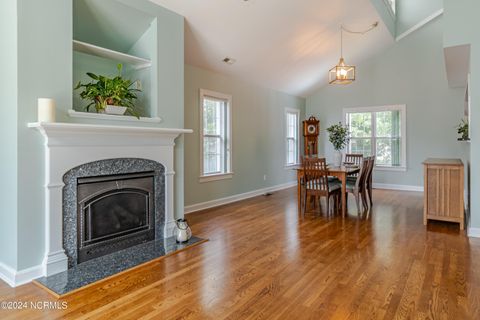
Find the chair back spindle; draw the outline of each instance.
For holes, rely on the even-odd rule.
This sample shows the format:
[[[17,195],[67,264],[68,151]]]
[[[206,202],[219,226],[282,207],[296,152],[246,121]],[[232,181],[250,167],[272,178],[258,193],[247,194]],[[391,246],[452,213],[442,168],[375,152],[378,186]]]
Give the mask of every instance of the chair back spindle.
[[[329,189],[328,178],[328,173],[325,158],[304,158],[304,169],[305,185],[307,189],[322,192],[328,193]]]

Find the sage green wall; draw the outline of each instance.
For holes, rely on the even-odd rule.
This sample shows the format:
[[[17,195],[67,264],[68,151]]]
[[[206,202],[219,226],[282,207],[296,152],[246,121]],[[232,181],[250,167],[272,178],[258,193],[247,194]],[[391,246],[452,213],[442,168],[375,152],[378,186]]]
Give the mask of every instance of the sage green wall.
[[[478,18],[478,12],[480,12],[480,2],[477,0],[444,0],[445,20],[444,43],[445,47],[467,44],[471,44],[470,61],[470,93],[471,97],[470,132],[471,143],[470,144],[470,166],[471,185],[470,194],[472,195],[470,209],[470,227],[480,229],[480,200],[476,195],[480,194],[480,183],[478,177],[480,177],[480,138],[480,37],[477,32],[480,28],[480,22]]]
[[[396,32],[396,36],[400,35],[414,26],[429,16],[443,8],[443,0],[397,0],[396,9],[397,7]]]
[[[191,205],[247,192],[292,181],[296,178],[292,169],[285,169],[285,147],[284,118],[285,108],[295,108],[301,111],[300,119],[304,119],[305,99],[251,84],[238,79],[218,74],[186,64],[185,69],[185,126],[194,130],[194,134],[185,135],[185,205]],[[200,175],[199,94],[199,89],[206,89],[232,95],[232,142],[233,156],[232,161],[234,175],[232,179],[203,183],[199,183],[198,179]],[[267,180],[262,179],[267,174]]]
[[[464,89],[449,89],[447,81],[443,53],[443,20],[439,18],[397,43],[385,51],[358,66],[356,82],[346,86],[326,86],[307,99],[307,116],[313,114],[321,120],[320,151],[332,160],[333,149],[329,143],[324,129],[330,125],[342,120],[342,108],[347,107],[358,107],[403,104],[407,104],[407,162],[408,168],[407,172],[376,171],[374,175],[375,182],[380,183],[417,186],[423,186],[422,161],[428,157],[464,157],[464,146],[456,141],[457,137],[455,127],[463,115],[463,107]]]
[[[72,94],[71,81],[72,77],[71,68],[72,63],[71,28],[71,1],[53,0],[36,1],[32,0],[18,0],[18,7],[18,147],[18,270],[40,264],[44,256],[44,224],[44,161],[43,140],[38,133],[26,127],[28,122],[35,122],[37,117],[37,97],[50,97],[55,98],[60,110],[71,104]],[[65,110],[59,114],[59,120],[64,119]]]
[[[17,64],[17,9],[16,0],[2,0],[0,4],[0,39],[2,43],[2,48],[0,51],[0,69],[2,73],[2,82],[0,86],[1,107],[0,108],[0,139],[1,151],[0,156],[1,160],[0,171],[0,203],[2,203],[2,208],[0,211],[0,263],[4,263],[9,266],[15,269],[17,266],[17,107],[17,72],[16,68]]]
[[[18,270],[24,269],[41,264],[44,256],[44,161],[43,139],[37,131],[27,128],[27,123],[37,121],[37,97],[53,97],[57,102],[57,121],[105,124],[119,124],[115,122],[75,119],[68,118],[67,111],[72,105],[72,0],[8,0],[0,5],[2,15],[1,30],[2,43],[11,45],[11,50],[2,50],[1,62],[2,72],[7,72],[9,81],[1,86],[2,100],[10,105],[6,110],[6,105],[1,109],[4,113],[13,109],[17,110],[17,115],[10,112],[2,117],[1,136],[9,138],[9,143],[2,146],[3,150],[8,151],[8,155],[2,157],[2,187],[2,197],[7,196],[8,211],[1,211],[1,230],[2,249],[0,261]],[[147,1],[129,0],[116,0],[155,16],[157,21],[157,46],[158,58],[153,66],[155,75],[158,79],[157,97],[158,101],[158,113],[164,120],[160,125],[139,123],[134,121],[122,123],[121,125],[170,127],[183,128],[184,70],[184,43],[183,34],[184,22],[183,17]],[[176,187],[175,209],[178,216],[183,216],[183,139],[177,139],[175,170],[177,174],[175,179]],[[7,243],[9,247],[3,251],[3,243]],[[4,183],[11,182],[8,189],[4,187]],[[19,45],[16,51],[15,41]],[[15,191],[15,181],[18,185]],[[9,228],[5,233],[3,228]]]

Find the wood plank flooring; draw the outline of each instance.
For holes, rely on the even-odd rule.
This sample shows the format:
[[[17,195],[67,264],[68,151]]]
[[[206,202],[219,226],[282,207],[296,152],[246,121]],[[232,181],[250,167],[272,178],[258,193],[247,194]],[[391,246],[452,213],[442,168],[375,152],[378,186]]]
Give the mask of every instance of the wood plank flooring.
[[[374,190],[374,207],[368,215],[357,215],[352,196],[349,205],[349,214],[344,220],[338,215],[329,215],[310,212],[303,218],[297,214],[295,188],[277,192],[268,197],[257,197],[233,204],[188,215],[194,234],[211,240],[201,245],[72,295],[61,301],[69,304],[66,310],[36,310],[30,307],[19,311],[0,310],[0,319],[270,319],[480,319],[480,239],[467,238],[454,223],[432,222],[425,228],[422,222],[422,193]],[[32,283],[13,289],[0,281],[0,301],[57,301]]]

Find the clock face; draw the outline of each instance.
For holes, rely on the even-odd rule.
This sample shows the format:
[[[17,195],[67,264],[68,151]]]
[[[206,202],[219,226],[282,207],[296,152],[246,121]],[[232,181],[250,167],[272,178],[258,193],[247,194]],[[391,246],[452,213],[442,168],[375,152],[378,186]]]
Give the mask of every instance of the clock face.
[[[315,134],[316,132],[316,126],[312,124],[311,124],[307,126],[307,132],[310,134]]]

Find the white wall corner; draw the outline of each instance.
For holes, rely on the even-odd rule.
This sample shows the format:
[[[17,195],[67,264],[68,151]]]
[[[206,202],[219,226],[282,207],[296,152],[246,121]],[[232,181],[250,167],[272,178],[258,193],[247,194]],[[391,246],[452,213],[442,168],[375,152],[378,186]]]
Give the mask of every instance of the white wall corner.
[[[475,228],[471,227],[467,229],[467,233],[468,237],[471,237],[480,238],[480,228]]]
[[[416,31],[435,19],[440,16],[444,13],[444,9],[442,8],[441,8],[416,24],[404,32],[399,35],[397,35],[395,39],[397,42],[406,37],[412,33]]]
[[[269,187],[259,189],[247,192],[226,197],[208,201],[191,205],[185,206],[185,214],[186,214],[215,207],[239,201],[258,196],[262,195],[269,192],[279,191],[280,190],[289,188],[297,185],[297,180],[285,183]]]
[[[44,269],[44,265],[39,265],[29,268],[18,271],[7,265],[0,263],[0,278],[7,283],[10,287],[16,287],[30,282],[33,280],[43,276]]]

